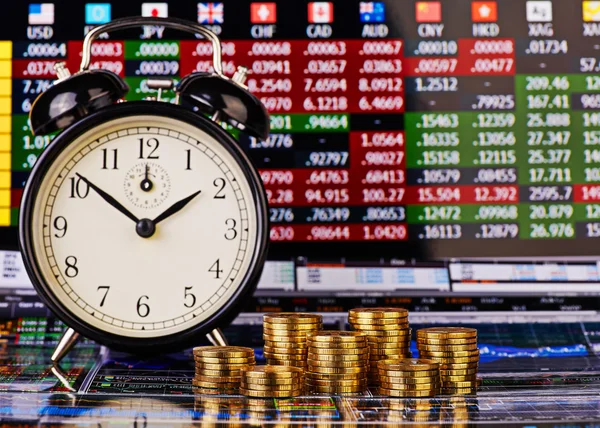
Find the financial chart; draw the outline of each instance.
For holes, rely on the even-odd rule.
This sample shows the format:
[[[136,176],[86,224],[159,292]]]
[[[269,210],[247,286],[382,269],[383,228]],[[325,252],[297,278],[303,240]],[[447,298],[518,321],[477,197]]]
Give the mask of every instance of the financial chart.
[[[594,238],[600,237],[600,74],[600,2],[584,0],[428,1],[401,0],[386,2],[304,2],[146,3],[126,4],[67,2],[23,4],[14,16],[1,18],[0,70],[0,224],[13,230],[18,222],[18,208],[23,187],[34,162],[53,136],[31,136],[26,119],[36,96],[53,84],[55,62],[64,61],[72,71],[78,70],[84,32],[112,18],[135,15],[176,16],[207,25],[221,36],[225,73],[231,75],[240,64],[249,67],[248,89],[261,99],[271,115],[271,138],[263,142],[239,134],[240,142],[260,171],[270,205],[271,241],[278,244],[347,242],[357,244],[436,247],[438,256],[475,255],[484,241],[491,255],[502,255],[519,240],[514,255],[576,254],[592,247]],[[126,100],[140,100],[157,95],[147,86],[147,77],[179,79],[192,72],[212,70],[212,48],[206,41],[182,36],[156,25],[129,32],[111,34],[94,43],[91,67],[111,70],[123,77],[131,89]],[[68,25],[70,12],[82,19]],[[165,93],[165,101],[174,101],[175,93]]]

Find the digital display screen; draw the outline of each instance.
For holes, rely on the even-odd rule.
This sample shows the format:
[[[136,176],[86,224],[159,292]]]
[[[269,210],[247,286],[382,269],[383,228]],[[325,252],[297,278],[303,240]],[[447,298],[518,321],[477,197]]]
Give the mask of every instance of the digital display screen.
[[[400,0],[364,2],[354,0],[329,2],[286,1],[272,2],[112,2],[56,1],[52,3],[13,2],[0,20],[0,221],[4,246],[15,247],[20,197],[29,172],[51,136],[31,136],[26,120],[34,98],[53,83],[55,62],[64,60],[73,73],[79,68],[83,35],[94,26],[116,18],[138,15],[185,18],[208,26],[222,38],[224,69],[230,76],[239,64],[249,67],[248,88],[265,104],[271,115],[271,138],[264,143],[240,134],[240,142],[260,171],[270,204],[272,256],[340,257],[360,253],[361,257],[406,256],[418,258],[595,255],[600,229],[600,1],[576,0],[430,1]],[[123,77],[131,89],[126,100],[140,100],[157,94],[147,86],[147,77],[179,79],[192,72],[211,70],[212,52],[209,42],[153,25],[134,30],[104,35],[93,47],[92,67],[109,69]],[[166,100],[174,100],[174,93],[165,93]]]

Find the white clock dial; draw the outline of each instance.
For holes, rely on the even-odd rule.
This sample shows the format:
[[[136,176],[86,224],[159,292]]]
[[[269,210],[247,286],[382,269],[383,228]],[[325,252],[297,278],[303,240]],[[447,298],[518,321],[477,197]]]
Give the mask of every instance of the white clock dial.
[[[258,246],[259,216],[251,186],[236,158],[209,134],[185,122],[158,115],[117,118],[85,132],[60,153],[42,181],[32,213],[31,223],[44,226],[33,228],[33,249],[39,269],[52,293],[72,314],[92,326],[113,334],[137,338],[165,336],[185,330],[207,319],[224,306],[241,285]],[[153,236],[143,237],[136,232],[136,222],[130,218],[158,220]],[[160,217],[179,201],[187,201],[184,207],[165,218]]]

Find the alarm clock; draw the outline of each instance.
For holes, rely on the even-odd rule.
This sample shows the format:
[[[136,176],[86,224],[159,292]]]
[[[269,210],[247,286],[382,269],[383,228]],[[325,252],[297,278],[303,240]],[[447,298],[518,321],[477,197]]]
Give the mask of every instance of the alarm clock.
[[[37,292],[53,313],[71,328],[63,346],[79,334],[110,347],[136,353],[170,352],[197,344],[201,336],[230,322],[252,295],[263,268],[268,242],[267,203],[259,174],[238,143],[223,127],[225,123],[260,140],[268,138],[269,118],[264,105],[243,86],[246,70],[241,67],[231,79],[223,75],[220,43],[216,35],[200,25],[177,19],[135,17],[116,20],[93,29],[84,40],[80,71],[72,76],[62,63],[56,66],[58,80],[35,100],[30,113],[31,131],[37,135],[61,131],[42,153],[33,168],[22,197],[19,224],[19,240],[26,270]],[[212,42],[214,73],[194,72],[178,81],[150,79],[149,86],[159,90],[157,99],[124,103],[128,87],[119,76],[107,70],[89,70],[92,42],[104,32],[154,24],[203,36]],[[168,88],[175,90],[176,103],[161,101],[161,91]]]

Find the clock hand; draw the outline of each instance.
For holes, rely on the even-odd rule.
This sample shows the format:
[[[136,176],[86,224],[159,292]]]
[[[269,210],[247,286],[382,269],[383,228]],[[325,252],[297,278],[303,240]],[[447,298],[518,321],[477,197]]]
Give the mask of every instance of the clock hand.
[[[137,223],[139,222],[139,219],[129,211],[114,198],[110,195],[92,183],[86,178],[78,173],[75,174],[85,182],[97,193],[107,202],[130,219]]]
[[[142,190],[146,192],[150,191],[153,187],[153,183],[152,182],[149,178],[149,164],[146,164],[145,167],[144,179],[141,181],[140,186]]]
[[[155,218],[153,222],[155,225],[181,210],[194,198],[202,192],[199,190],[191,195],[177,202]]]

